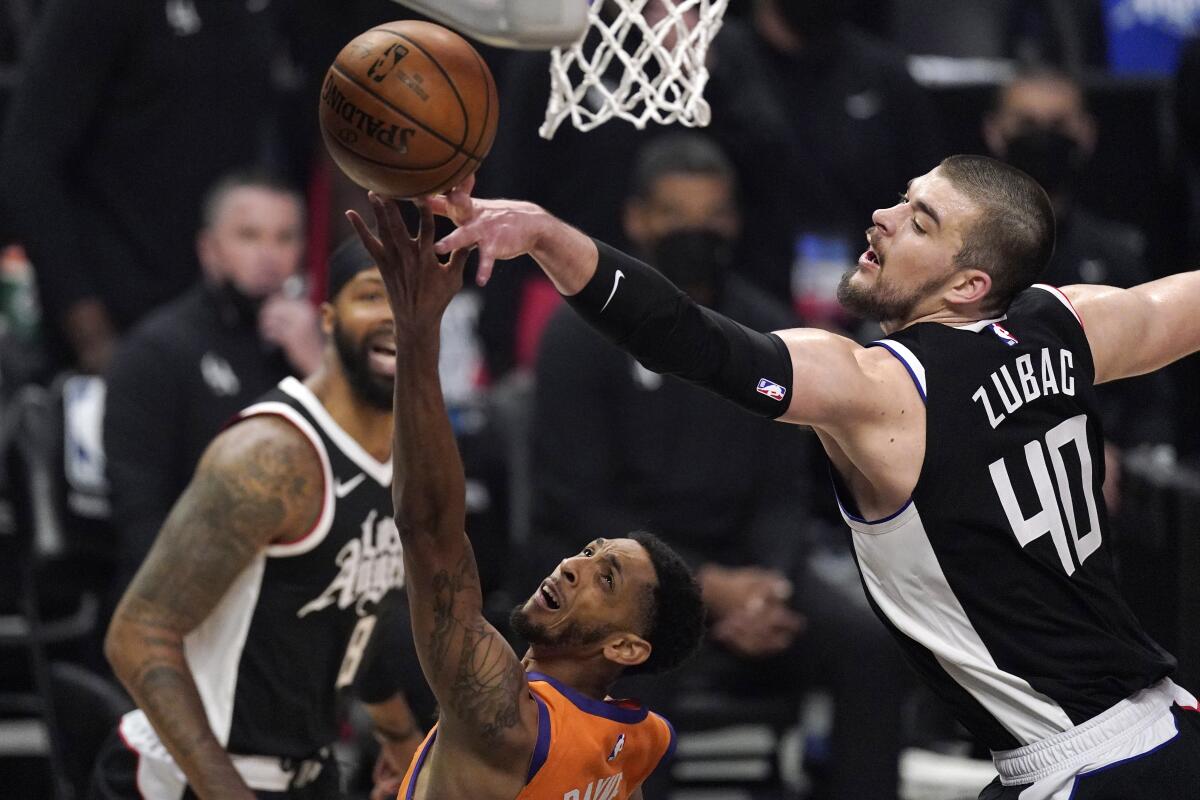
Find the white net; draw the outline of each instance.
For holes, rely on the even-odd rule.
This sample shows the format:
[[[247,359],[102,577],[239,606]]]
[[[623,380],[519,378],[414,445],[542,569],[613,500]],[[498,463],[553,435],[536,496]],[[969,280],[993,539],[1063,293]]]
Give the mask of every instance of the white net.
[[[567,118],[581,131],[591,130],[616,116],[642,129],[650,121],[662,124],[680,123],[689,126],[707,126],[711,111],[702,94],[709,76],[704,57],[719,29],[729,0],[594,0],[589,7],[589,31],[574,46],[552,50],[550,99],[540,134],[549,140]]]

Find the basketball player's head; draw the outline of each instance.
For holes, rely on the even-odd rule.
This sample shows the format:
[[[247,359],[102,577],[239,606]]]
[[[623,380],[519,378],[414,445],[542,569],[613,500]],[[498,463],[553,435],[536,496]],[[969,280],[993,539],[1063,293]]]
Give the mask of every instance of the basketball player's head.
[[[329,262],[327,300],[321,307],[322,326],[335,356],[334,362],[359,400],[380,410],[392,410],[395,369],[394,322],[379,269],[356,235],[350,235],[335,251]]]
[[[624,208],[624,232],[640,256],[700,302],[712,302],[721,277],[732,263],[734,243],[740,232],[735,173],[732,164],[712,140],[696,132],[669,133],[653,140],[639,152],[633,169],[631,191]]]
[[[659,538],[640,531],[626,538],[594,540],[577,554],[563,560],[524,604],[513,611],[511,621],[515,630],[528,641],[536,657],[568,657],[594,661],[602,669],[622,668],[625,672],[662,672],[676,667],[698,647],[704,631],[704,608],[698,584],[684,561]]]
[[[946,158],[935,170],[912,180],[897,205],[875,211],[867,235],[869,248],[843,277],[837,293],[842,304],[854,313],[882,322],[887,330],[899,328],[915,319],[949,309],[964,317],[977,318],[1004,311],[1017,293],[1035,282],[1054,250],[1054,214],[1047,194],[1032,178],[1013,167],[988,157],[959,155]]]
[[[203,200],[201,227],[197,240],[197,252],[206,277],[211,283],[227,286],[249,300],[261,300],[280,291],[288,279],[298,274],[304,243],[304,211],[300,196],[282,180],[266,172],[247,171],[231,173],[219,179]]]

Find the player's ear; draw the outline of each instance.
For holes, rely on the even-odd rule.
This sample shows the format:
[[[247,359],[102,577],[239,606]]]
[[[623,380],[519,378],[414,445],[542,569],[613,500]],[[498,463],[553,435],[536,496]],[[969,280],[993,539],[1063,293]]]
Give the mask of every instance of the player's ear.
[[[631,667],[645,662],[651,654],[652,646],[648,641],[631,632],[624,632],[611,635],[604,643],[603,651],[605,656],[608,660],[625,667]]]
[[[984,302],[992,287],[992,280],[990,275],[982,270],[974,268],[966,268],[956,272],[952,278],[947,291],[949,302],[954,305],[966,305]]]
[[[321,329],[328,340],[333,334],[335,310],[331,302],[326,301],[321,304],[319,309]]]
[[[207,277],[211,280],[217,280],[221,277],[218,273],[217,257],[214,251],[213,233],[207,225],[196,236],[196,250],[198,261]]]

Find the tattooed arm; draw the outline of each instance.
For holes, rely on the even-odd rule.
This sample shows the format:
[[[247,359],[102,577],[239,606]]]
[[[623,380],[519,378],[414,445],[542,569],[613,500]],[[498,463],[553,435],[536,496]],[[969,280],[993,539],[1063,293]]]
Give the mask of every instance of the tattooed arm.
[[[189,486],[174,506],[146,559],[119,604],[105,639],[105,652],[115,672],[147,717],[199,798],[250,800],[254,797],[239,776],[211,728],[184,654],[184,636],[204,621],[239,575],[269,543],[287,541],[308,530],[320,514],[322,474],[315,452],[299,432],[281,418],[254,417],[220,434],[207,449]]]
[[[521,663],[507,642],[484,618],[476,561],[465,531],[465,478],[443,399],[437,370],[441,314],[461,284],[466,252],[455,253],[447,266],[439,264],[433,250],[433,217],[425,206],[417,240],[410,237],[396,202],[372,198],[381,236],[376,238],[356,214],[350,218],[382,273],[395,319],[396,358],[393,498],[403,546],[414,638],[424,674],[441,706],[437,750],[453,749],[458,764],[466,759],[493,770],[493,778],[522,785],[537,734],[538,716]]]

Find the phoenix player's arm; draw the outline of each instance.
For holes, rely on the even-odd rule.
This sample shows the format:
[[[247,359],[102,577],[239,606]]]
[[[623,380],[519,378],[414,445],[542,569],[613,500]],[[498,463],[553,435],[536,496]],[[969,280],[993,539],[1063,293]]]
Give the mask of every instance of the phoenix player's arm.
[[[371,195],[380,236],[373,235],[356,213],[348,216],[380,268],[394,315],[396,344],[394,474],[395,519],[402,539],[413,633],[421,666],[441,708],[437,746],[441,754],[451,750],[456,763],[489,770],[489,785],[512,780],[516,789],[522,784],[537,734],[538,716],[521,663],[505,639],[484,619],[478,570],[465,527],[465,476],[442,396],[438,373],[440,323],[443,311],[460,286],[466,250],[453,254],[448,265],[440,265],[433,249],[433,216],[425,205],[417,240],[410,237],[396,201],[385,202]]]
[[[115,672],[144,713],[200,798],[251,800],[254,796],[245,785],[212,730],[184,653],[184,637],[208,617],[238,576],[269,543],[288,540],[310,529],[320,513],[322,474],[316,453],[302,435],[283,419],[256,416],[220,434],[207,449],[189,486],[174,506],[147,557],[116,609],[105,640],[105,652]]]
[[[1173,275],[1127,289],[1092,285],[1072,285],[1062,289],[1081,319],[1093,356],[1096,384],[1151,372],[1199,350],[1200,340],[1200,272],[1193,271]]]

